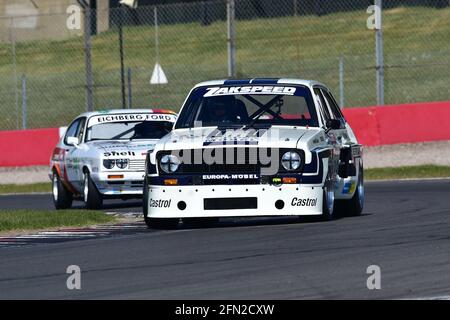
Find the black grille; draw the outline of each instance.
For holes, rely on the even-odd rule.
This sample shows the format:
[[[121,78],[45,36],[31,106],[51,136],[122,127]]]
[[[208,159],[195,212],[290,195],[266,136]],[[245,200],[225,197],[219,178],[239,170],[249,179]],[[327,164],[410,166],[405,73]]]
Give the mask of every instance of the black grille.
[[[204,210],[220,210],[241,209],[257,209],[257,197],[241,197],[239,198],[204,198]]]

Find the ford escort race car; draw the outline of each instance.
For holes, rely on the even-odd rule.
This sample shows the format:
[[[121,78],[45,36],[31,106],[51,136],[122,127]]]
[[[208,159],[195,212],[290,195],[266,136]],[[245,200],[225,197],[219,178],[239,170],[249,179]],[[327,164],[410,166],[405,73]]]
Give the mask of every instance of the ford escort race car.
[[[181,109],[173,131],[158,142],[148,158],[146,167],[147,171],[144,183],[144,218],[149,227],[175,227],[181,218],[185,221],[197,222],[214,221],[221,217],[240,216],[314,216],[326,220],[332,219],[338,212],[357,215],[362,213],[364,202],[364,190],[362,148],[329,89],[317,81],[290,79],[252,79],[248,80],[219,80],[200,83],[192,89]]]
[[[116,110],[84,113],[79,116],[70,124],[54,150],[51,159],[49,176],[52,181],[52,189],[54,204],[57,209],[70,208],[74,198],[83,200],[87,208],[96,209],[101,208],[104,198],[119,198],[142,197],[142,192],[145,169],[145,158],[148,151],[152,151],[156,142],[162,137],[171,131],[177,116],[172,111],[164,110],[138,109],[128,110]]]

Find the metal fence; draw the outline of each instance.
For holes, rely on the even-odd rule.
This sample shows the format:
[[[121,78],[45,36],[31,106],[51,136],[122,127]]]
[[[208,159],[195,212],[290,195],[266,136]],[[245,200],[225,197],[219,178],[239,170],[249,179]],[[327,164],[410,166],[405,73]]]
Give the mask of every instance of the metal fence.
[[[382,66],[376,64],[375,31],[367,29],[367,22],[372,15],[366,11],[372,1],[354,0],[329,1],[311,0],[235,0],[234,21],[230,21],[229,0],[215,0],[202,2],[140,7],[132,9],[122,7],[99,11],[81,10],[81,26],[72,30],[66,23],[75,17],[71,11],[42,16],[0,17],[0,102],[0,130],[60,126],[65,125],[78,114],[89,109],[156,107],[178,110],[189,90],[195,83],[210,79],[227,78],[230,72],[237,77],[284,77],[316,79],[330,86],[344,107],[368,106],[377,104],[376,72],[384,74],[384,104],[390,104],[425,101],[450,100],[450,9],[448,0],[384,0],[382,13],[383,51],[384,62]],[[230,70],[230,55],[235,57]]]

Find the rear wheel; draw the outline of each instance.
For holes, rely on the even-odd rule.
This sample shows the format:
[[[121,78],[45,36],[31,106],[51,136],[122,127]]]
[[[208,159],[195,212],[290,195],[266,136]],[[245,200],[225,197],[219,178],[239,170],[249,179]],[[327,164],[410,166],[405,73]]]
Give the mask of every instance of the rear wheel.
[[[349,215],[354,216],[360,216],[363,210],[364,206],[365,193],[364,186],[364,179],[363,168],[361,165],[359,172],[358,182],[357,187],[353,196],[346,204],[346,211]]]
[[[52,178],[52,192],[54,205],[57,210],[62,209],[67,209],[71,207],[73,199],[73,197],[72,193],[67,190],[63,184],[59,176],[56,172],[54,172]]]
[[[90,176],[89,172],[85,172],[84,175],[83,197],[83,198],[86,209],[101,209],[103,204],[103,199],[101,194],[100,194]]]

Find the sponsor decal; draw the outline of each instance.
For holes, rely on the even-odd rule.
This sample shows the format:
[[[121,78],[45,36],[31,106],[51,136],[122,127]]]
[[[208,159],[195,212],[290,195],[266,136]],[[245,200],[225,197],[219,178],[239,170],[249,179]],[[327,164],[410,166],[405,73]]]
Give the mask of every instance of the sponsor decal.
[[[313,198],[300,198],[294,197],[291,202],[291,205],[294,206],[303,206],[301,207],[307,206],[312,207],[317,205],[317,198],[311,199]]]
[[[146,156],[147,151],[152,152],[155,144],[140,144],[138,145],[120,144],[102,145],[98,143],[94,146],[105,153],[104,154],[105,157],[116,156],[135,156],[140,154],[142,156]],[[118,149],[120,150],[113,150]]]
[[[203,143],[204,146],[211,145],[258,145],[258,138],[262,137],[267,131],[267,129],[257,129],[259,130],[251,129],[244,131],[226,130],[222,130],[216,129],[208,135],[205,139]]]
[[[201,177],[205,180],[224,180],[231,179],[240,180],[253,179],[257,179],[260,177],[256,174],[210,174],[208,175],[204,175]]]
[[[345,183],[342,192],[344,194],[350,194],[354,192],[356,188],[356,183],[353,181],[349,181]]]
[[[278,177],[274,177],[273,179],[272,177],[272,184],[276,186],[281,186],[282,184],[282,179]]]
[[[52,160],[55,161],[64,161],[65,155],[66,150],[62,148],[56,147],[53,152],[52,156]]]
[[[355,157],[360,157],[362,153],[362,151],[361,146],[357,145],[353,145],[351,148],[352,156]]]
[[[108,152],[104,152],[104,157],[117,156],[135,156],[135,152],[133,151],[120,151],[122,152],[115,151],[112,151]]]
[[[266,94],[289,95],[295,95],[296,87],[276,86],[233,86],[231,87],[212,87],[205,89],[208,91],[204,95],[204,97],[221,96],[225,95],[248,94],[253,94],[251,95],[260,94]]]
[[[170,114],[109,114],[107,115],[102,115],[94,116],[89,119],[88,127],[90,127],[97,124],[114,122],[135,121],[166,121],[175,122],[177,116]]]
[[[97,143],[94,145],[101,149],[107,150],[117,148],[125,148],[133,150],[136,149],[146,149],[153,148],[155,144],[154,143],[150,144],[137,144],[137,145],[125,143],[119,144],[105,144]]]
[[[171,204],[171,199],[167,200],[157,199],[151,199],[150,197],[149,202],[149,207],[160,208],[169,208]]]

